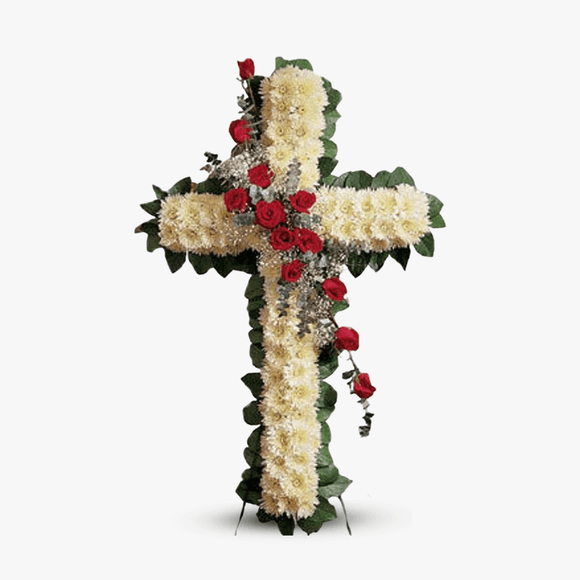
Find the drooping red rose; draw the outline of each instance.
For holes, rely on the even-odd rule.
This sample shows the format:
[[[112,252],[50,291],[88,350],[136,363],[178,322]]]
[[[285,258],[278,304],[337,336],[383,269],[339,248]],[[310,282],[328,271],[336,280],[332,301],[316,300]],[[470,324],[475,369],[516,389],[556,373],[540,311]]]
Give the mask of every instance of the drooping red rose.
[[[292,206],[296,211],[304,213],[310,213],[308,210],[315,204],[316,198],[316,194],[303,190],[301,190],[289,197]]]
[[[365,399],[371,396],[376,391],[376,387],[372,386],[368,373],[360,373],[354,383],[354,393],[361,398]]]
[[[272,229],[282,223],[286,220],[286,216],[283,205],[278,199],[271,202],[267,202],[261,199],[256,205],[256,223],[268,229]]]
[[[253,59],[248,58],[243,61],[237,61],[240,76],[244,81],[254,76],[255,69]]]
[[[270,238],[271,245],[274,250],[281,251],[286,251],[291,249],[297,242],[297,235],[295,231],[282,226],[271,231]]]
[[[236,189],[231,189],[224,194],[224,202],[228,211],[239,211],[244,212],[250,200],[247,190],[243,188],[234,188]]]
[[[309,251],[313,253],[317,253],[321,251],[323,247],[323,243],[319,236],[314,232],[306,228],[298,228],[298,246],[301,252],[305,253]]]
[[[234,141],[239,144],[240,143],[250,140],[250,134],[251,130],[246,120],[245,119],[241,119],[232,122],[229,128],[229,132]]]
[[[342,301],[347,291],[345,284],[337,277],[333,277],[326,280],[322,283],[322,287],[328,297],[336,301]]]
[[[293,260],[292,262],[282,265],[281,274],[283,279],[289,282],[295,282],[300,279],[305,263],[298,260]]]
[[[355,351],[359,348],[359,335],[357,331],[349,327],[339,327],[335,332],[335,345],[338,350],[342,350]]]
[[[270,186],[274,174],[271,172],[266,164],[261,164],[252,168],[248,171],[248,175],[249,181],[253,184],[258,186],[262,188],[266,188]]]

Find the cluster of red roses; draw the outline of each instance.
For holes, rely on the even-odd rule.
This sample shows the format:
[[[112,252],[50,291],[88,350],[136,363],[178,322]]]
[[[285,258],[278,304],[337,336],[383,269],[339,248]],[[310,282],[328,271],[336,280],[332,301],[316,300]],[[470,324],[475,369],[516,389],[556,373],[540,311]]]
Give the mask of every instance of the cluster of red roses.
[[[270,242],[273,249],[279,251],[288,251],[296,247],[303,253],[309,252],[316,254],[322,250],[323,244],[318,234],[307,228],[291,228],[286,225],[288,218],[283,203],[279,200],[267,201],[262,199],[255,204],[255,223],[271,231],[270,236]],[[234,188],[226,192],[224,196],[225,205],[228,210],[244,213],[250,204],[250,196],[246,188]],[[304,190],[300,190],[289,197],[290,204],[294,211],[301,213],[309,213],[309,209],[316,202],[316,195]],[[248,178],[251,184],[263,188],[270,187],[273,175],[266,164],[260,164],[248,170]],[[296,259],[288,263],[282,265],[282,278],[288,282],[295,282],[301,277],[302,271],[306,264],[300,260]]]

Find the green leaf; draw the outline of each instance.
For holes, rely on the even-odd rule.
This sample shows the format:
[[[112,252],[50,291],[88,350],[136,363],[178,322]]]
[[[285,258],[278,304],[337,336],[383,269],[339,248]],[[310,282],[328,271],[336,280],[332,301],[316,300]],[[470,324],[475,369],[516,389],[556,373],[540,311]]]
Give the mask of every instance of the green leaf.
[[[337,177],[337,178],[334,184],[335,187],[345,187],[345,183],[348,178],[350,174],[350,172],[346,172]]]
[[[158,213],[161,208],[161,200],[158,199],[151,202],[140,204],[140,207],[146,211],[146,212],[155,217],[157,217]]]
[[[258,403],[255,399],[243,408],[243,417],[245,422],[250,425],[260,425],[262,417],[258,407]]]
[[[265,301],[261,298],[255,298],[250,300],[249,300],[248,304],[247,309],[250,319],[258,320],[259,318],[260,312],[265,303]],[[257,327],[252,326],[256,329]]]
[[[443,218],[440,214],[439,214],[430,220],[431,221],[430,226],[432,228],[440,228],[447,227]]]
[[[336,355],[330,359],[319,365],[319,378],[322,379],[328,378],[339,366],[338,356]]]
[[[377,173],[374,177],[371,184],[371,188],[383,188],[387,187],[387,182],[388,184],[391,174],[391,173],[383,170]]]
[[[432,257],[434,254],[435,245],[434,238],[431,232],[427,232],[421,239],[414,247],[418,253],[424,256],[428,257]]]
[[[275,520],[274,516],[273,516],[269,514],[264,510],[260,507],[258,510],[256,515],[258,519],[261,523],[266,523]]]
[[[352,370],[342,373],[342,378],[343,380],[347,380],[353,376],[355,372],[354,370]]]
[[[295,524],[293,519],[287,516],[282,516],[275,519],[276,523],[278,526],[280,533],[285,536],[289,536],[293,534],[295,528]]]
[[[317,414],[317,421],[321,423],[327,421],[331,414],[334,412],[335,408],[334,406],[330,407],[325,407],[318,409]]]
[[[226,277],[234,270],[236,262],[233,256],[213,256],[212,259],[213,265],[215,269],[222,277]]]
[[[432,219],[436,217],[440,212],[444,204],[435,196],[431,194],[427,193],[425,195],[427,196],[429,204],[429,218]]]
[[[261,496],[260,479],[259,473],[257,477],[254,470],[248,469],[242,473],[242,480],[236,489],[236,492],[241,499],[249,504],[259,505]]]
[[[335,464],[334,463],[329,451],[328,444],[324,444],[320,446],[317,454],[316,465],[319,467],[331,466]]]
[[[328,157],[321,157],[318,162],[319,169],[321,177],[322,178],[330,175],[338,163],[336,159]]]
[[[159,234],[159,225],[157,219],[153,219],[139,225],[135,230],[135,233],[140,233],[144,232],[148,234]]]
[[[249,279],[244,295],[247,299],[262,298],[263,294],[263,279],[258,275],[253,275]]]
[[[220,180],[216,178],[209,178],[202,182],[197,185],[197,193],[206,193],[218,195],[223,193],[226,191]]]
[[[250,435],[247,440],[247,444],[250,449],[256,452],[260,452],[260,440],[263,429],[262,427],[257,427]]]
[[[327,138],[331,138],[334,134],[336,129],[336,123],[341,116],[336,110],[330,110],[325,113],[325,129],[322,135]]]
[[[281,57],[276,57],[276,69],[283,68],[290,65],[296,66],[297,68],[304,69],[312,71],[313,70],[312,66],[308,60],[304,59],[286,60]]]
[[[247,250],[232,257],[234,266],[233,267],[234,270],[241,271],[253,275],[258,273],[257,265],[257,253],[252,250]]]
[[[330,466],[320,467],[316,469],[318,475],[319,481],[319,486],[327,485],[335,482],[339,474],[338,469],[333,465],[328,465]]]
[[[263,341],[263,331],[260,329],[251,329],[248,334],[251,342],[251,343],[257,345],[261,345]]]
[[[321,444],[326,444],[327,445],[331,440],[331,432],[327,422],[323,421],[321,423],[321,429],[320,434],[321,440]]]
[[[370,262],[371,258],[371,253],[367,252],[362,252],[359,254],[353,252],[348,256],[347,266],[349,270],[354,277],[360,276]]]
[[[326,138],[322,138],[321,140],[323,144],[324,148],[324,157],[330,158],[332,160],[336,155],[338,151],[337,145],[331,140]]]
[[[339,475],[337,479],[331,484],[325,486],[319,487],[318,492],[319,495],[327,499],[331,497],[337,497],[343,494],[344,492],[353,481],[341,475]]]
[[[154,191],[158,199],[162,200],[163,199],[167,196],[169,194],[157,186],[156,185],[152,185]]]
[[[190,177],[186,177],[179,181],[169,189],[168,194],[171,195],[183,195],[191,192],[192,181]]]
[[[405,169],[401,167],[397,167],[391,174],[387,183],[387,187],[394,187],[401,184],[408,184],[414,186],[415,184],[413,179]]]
[[[336,404],[337,400],[337,392],[331,385],[324,381],[320,381],[319,388],[319,396],[316,403],[317,407],[321,408],[328,407],[332,407]]]
[[[263,349],[255,344],[251,344],[250,349],[250,355],[253,365],[257,368],[261,368],[265,354]]]
[[[399,263],[405,271],[407,266],[411,251],[409,247],[404,248],[396,248],[390,251],[389,253],[393,259]]]
[[[202,255],[189,252],[188,257],[189,262],[190,262],[197,274],[203,275],[210,269],[213,267],[212,257],[208,255]]]
[[[363,189],[370,187],[373,179],[372,176],[364,171],[355,171],[350,173],[345,182],[345,186],[354,188],[358,190]]]
[[[332,504],[326,498],[319,496],[319,503],[314,512],[310,517],[297,520],[298,526],[309,535],[309,534],[319,531],[324,522],[333,520],[337,518],[336,510]]]
[[[241,379],[244,384],[248,387],[252,394],[255,398],[259,398],[263,387],[263,381],[261,377],[260,373],[248,373]]]
[[[243,452],[244,458],[249,466],[252,467],[261,464],[261,459],[260,455],[256,451],[246,447]]]
[[[334,301],[332,304],[332,311],[333,315],[335,315],[339,312],[345,310],[349,307],[349,304],[347,300],[343,300],[341,301]]]
[[[326,88],[328,100],[327,111],[335,110],[342,99],[342,95],[338,90],[331,87],[327,88],[327,84],[326,83],[331,84],[325,79],[322,80],[327,82],[323,84]]]
[[[324,177],[320,180],[321,184],[329,186],[333,186],[337,178],[338,177],[331,175],[327,175],[329,176]]]
[[[182,267],[185,262],[186,258],[186,253],[182,252],[177,253],[164,248],[166,260],[171,272],[174,273]]]
[[[153,234],[148,234],[147,241],[147,251],[149,252],[153,252],[154,250],[162,247],[160,244],[160,238],[159,234],[155,233],[151,233]]]
[[[384,252],[373,252],[371,255],[371,259],[369,265],[375,272],[380,270],[384,264],[389,255],[388,251]]]

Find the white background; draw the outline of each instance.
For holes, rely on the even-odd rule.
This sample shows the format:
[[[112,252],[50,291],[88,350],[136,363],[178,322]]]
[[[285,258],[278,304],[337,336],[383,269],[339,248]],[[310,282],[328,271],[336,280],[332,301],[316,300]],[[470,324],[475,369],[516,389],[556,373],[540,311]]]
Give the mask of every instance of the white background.
[[[180,579],[199,577],[311,577],[451,578],[579,578],[579,519],[578,234],[578,33],[571,2],[372,2],[338,3],[292,2],[3,2],[0,12],[2,234],[0,448],[0,577],[12,579]],[[362,411],[337,373],[330,381],[339,392],[331,450],[341,472],[355,481],[344,496],[354,536],[348,537],[342,515],[310,537],[298,530],[292,538],[281,537],[274,525],[258,525],[250,505],[236,538],[233,534],[241,502],[234,492],[245,464],[241,454],[250,431],[240,411],[252,398],[239,378],[251,370],[243,274],[197,276],[189,264],[172,276],[161,252],[146,253],[146,235],[133,235],[134,227],[149,218],[138,205],[153,199],[152,182],[165,189],[187,174],[201,182],[204,150],[227,158],[233,144],[226,129],[237,116],[237,60],[253,57],[258,74],[270,75],[276,57],[305,58],[344,95],[336,135],[339,163],[335,172],[407,168],[420,188],[442,198],[448,228],[435,231],[436,257],[412,256],[406,273],[391,259],[377,275],[368,270],[357,281],[344,274],[352,307],[339,318],[362,335],[357,360],[378,388],[370,409],[376,414],[370,438],[357,437]]]

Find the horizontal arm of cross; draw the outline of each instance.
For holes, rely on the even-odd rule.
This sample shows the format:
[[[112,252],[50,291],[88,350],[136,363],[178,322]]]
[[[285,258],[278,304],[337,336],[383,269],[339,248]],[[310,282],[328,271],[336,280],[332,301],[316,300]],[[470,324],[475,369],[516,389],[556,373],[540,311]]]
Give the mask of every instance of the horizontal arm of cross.
[[[417,243],[429,230],[429,203],[426,195],[413,186],[404,184],[393,188],[385,188],[358,190],[350,188],[321,187],[316,193],[317,201],[310,211],[320,217],[319,234],[322,240],[338,242],[352,249],[368,251],[386,251],[396,247],[406,247]],[[259,225],[238,226],[234,224],[233,214],[227,210],[222,195],[189,193],[185,195],[169,196],[163,201],[159,219],[161,245],[175,252],[193,252],[199,254],[235,255],[249,249],[262,250],[268,243],[268,233]]]

